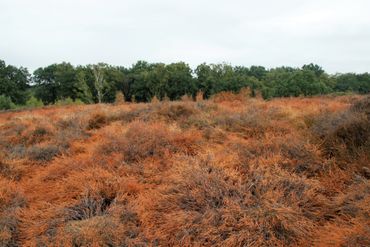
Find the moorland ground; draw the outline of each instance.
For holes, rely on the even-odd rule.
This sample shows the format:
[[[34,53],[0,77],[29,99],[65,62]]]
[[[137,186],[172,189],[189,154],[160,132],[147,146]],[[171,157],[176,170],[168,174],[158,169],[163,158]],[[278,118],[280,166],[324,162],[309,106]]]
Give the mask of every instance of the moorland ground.
[[[220,93],[209,100],[143,103],[139,104],[127,103],[116,105],[105,104],[55,107],[0,113],[0,246],[298,246],[370,246],[370,159],[370,96],[352,96],[273,99],[269,101],[247,97],[243,94]]]

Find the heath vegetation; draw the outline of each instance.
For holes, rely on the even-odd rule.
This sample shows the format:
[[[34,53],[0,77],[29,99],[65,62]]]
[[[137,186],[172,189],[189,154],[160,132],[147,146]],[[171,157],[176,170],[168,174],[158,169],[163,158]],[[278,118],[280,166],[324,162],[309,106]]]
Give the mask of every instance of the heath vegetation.
[[[123,102],[132,98],[121,94],[115,104],[53,106],[0,113],[0,246],[370,246],[370,97],[365,95],[326,96],[287,98],[277,98],[266,101],[255,92],[243,89],[239,93],[225,92],[209,97],[209,91],[200,92],[194,101],[191,96],[183,96],[177,101],[162,100],[158,97],[149,103]],[[168,90],[167,96],[171,99],[178,97]],[[36,74],[41,78],[43,70]],[[207,69],[204,64],[199,70]]]

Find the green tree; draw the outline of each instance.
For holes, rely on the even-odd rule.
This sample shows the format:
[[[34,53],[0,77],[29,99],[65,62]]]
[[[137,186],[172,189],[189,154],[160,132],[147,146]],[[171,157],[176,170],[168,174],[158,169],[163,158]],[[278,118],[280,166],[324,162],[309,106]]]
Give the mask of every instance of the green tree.
[[[6,65],[4,61],[0,60],[0,95],[4,95],[10,98],[13,103],[20,104],[24,104],[27,100],[29,96],[27,90],[29,87],[30,76],[27,70],[22,67],[18,68],[14,66],[10,65]]]
[[[322,68],[322,67],[316,64],[310,63],[311,64],[303,65],[302,70],[308,70],[314,72],[314,73],[316,77],[320,77],[321,75],[325,73],[325,72]]]
[[[165,72],[164,65],[158,64],[150,64],[144,61],[139,61],[133,65],[130,71],[129,77],[131,78],[131,87],[132,97],[134,97],[136,101],[141,102],[147,102],[151,100],[153,96],[161,97],[160,92],[161,82],[166,75],[164,74],[160,77],[163,77],[158,79],[159,71]]]
[[[86,82],[84,69],[83,71],[80,67],[76,68],[69,63],[61,63],[59,64],[53,64],[44,68],[37,69],[34,73],[34,81],[37,86],[36,92],[36,96],[42,100],[46,104],[54,103],[59,100],[62,100],[68,98],[75,100],[79,99],[86,103],[91,102],[92,98],[91,92]]]
[[[75,84],[72,90],[73,90],[73,94],[75,97],[74,101],[75,100],[79,99],[84,103],[91,103],[93,102],[93,98],[92,93],[87,83],[86,72],[81,67],[77,67],[79,68],[76,68],[76,75],[75,80],[76,78]]]
[[[177,63],[173,63],[166,66],[167,74],[168,72],[167,85],[165,88],[165,94],[172,100],[176,100],[180,99],[184,95],[195,95],[196,91],[196,87],[195,82],[192,76],[192,71],[188,64],[182,62]]]
[[[198,65],[196,69],[195,68],[196,80],[196,84],[197,90],[202,91],[204,96],[205,97],[207,98],[211,95],[213,91],[213,82],[214,84],[213,78],[213,74],[211,66],[205,63]]]
[[[256,78],[261,81],[262,80],[264,79],[268,72],[265,67],[261,66],[251,66],[249,70],[248,76],[252,76]]]
[[[351,73],[348,73],[344,74],[339,74],[334,76],[336,83],[334,87],[335,91],[343,92],[352,91],[358,93],[367,94],[365,93],[370,93],[370,75],[369,73],[359,74]]]
[[[36,84],[36,88],[35,95],[40,99],[46,104],[55,103],[58,98],[59,89],[59,85],[57,81],[56,82],[56,78],[55,74],[57,69],[57,64],[53,64],[43,68],[39,68],[33,72],[33,80]]]

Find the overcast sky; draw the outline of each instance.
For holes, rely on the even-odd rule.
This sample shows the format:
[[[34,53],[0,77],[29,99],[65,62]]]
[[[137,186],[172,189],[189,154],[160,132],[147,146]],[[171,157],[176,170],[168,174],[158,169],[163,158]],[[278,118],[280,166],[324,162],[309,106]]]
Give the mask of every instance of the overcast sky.
[[[330,73],[341,72],[370,72],[370,0],[231,0],[44,0],[0,0],[0,58],[10,64],[26,66],[31,70],[57,62],[68,61],[75,65],[104,62],[115,65],[129,66],[138,60],[146,60],[150,62],[169,62],[185,61],[193,67],[203,62],[212,63],[226,62],[235,65],[262,65],[269,68],[284,65],[297,67],[310,62],[319,64]]]

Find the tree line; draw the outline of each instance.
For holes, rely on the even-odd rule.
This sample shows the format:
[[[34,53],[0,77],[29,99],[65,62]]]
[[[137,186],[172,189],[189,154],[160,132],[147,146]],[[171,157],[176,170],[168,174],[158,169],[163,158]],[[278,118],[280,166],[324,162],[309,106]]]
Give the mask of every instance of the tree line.
[[[53,64],[36,69],[31,75],[26,68],[8,65],[0,59],[0,108],[5,109],[23,105],[46,105],[66,101],[86,103],[107,103],[114,102],[117,92],[122,92],[126,101],[147,102],[153,98],[177,100],[186,95],[194,97],[197,92],[201,91],[206,99],[222,91],[237,92],[243,88],[249,87],[253,93],[260,92],[265,99],[280,97],[321,95],[336,92],[351,92],[365,94],[370,92],[370,73],[361,74],[349,73],[331,75],[325,72],[319,65],[313,64],[304,65],[300,68],[282,67],[268,69],[262,66],[232,66],[226,63],[218,64],[200,64],[193,70],[188,64],[181,62],[168,64],[139,61],[130,67],[114,66],[103,63],[83,66],[75,66],[66,62]]]

